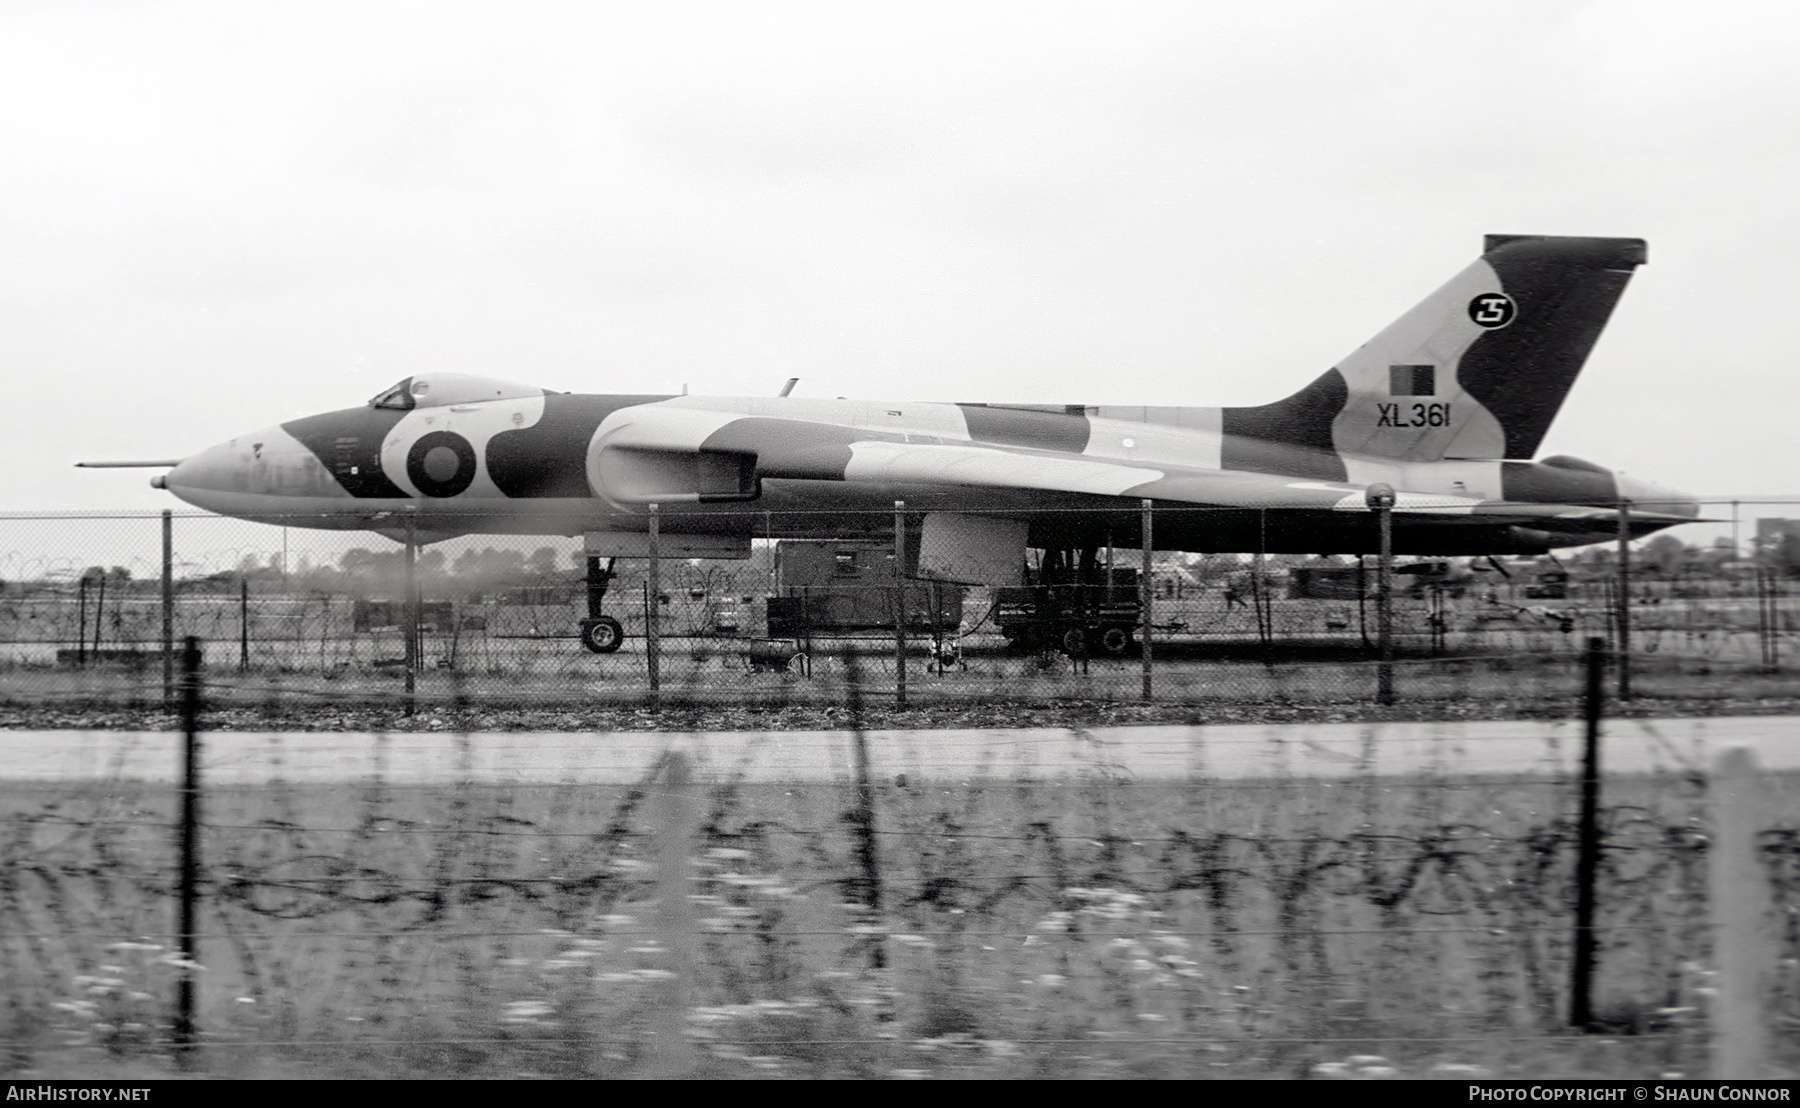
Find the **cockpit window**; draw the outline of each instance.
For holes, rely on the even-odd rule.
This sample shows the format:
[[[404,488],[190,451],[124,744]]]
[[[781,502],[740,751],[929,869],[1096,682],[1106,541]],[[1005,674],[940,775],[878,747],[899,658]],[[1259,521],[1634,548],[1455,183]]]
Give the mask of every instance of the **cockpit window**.
[[[435,373],[408,377],[377,396],[369,403],[376,409],[399,410],[466,405],[488,401],[529,398],[546,395],[544,389],[491,378],[449,373]]]
[[[413,379],[409,377],[381,393],[371,401],[371,406],[376,409],[399,410],[410,410],[415,407]],[[425,391],[423,382],[418,382],[417,391],[421,393]]]
[[[487,377],[452,373],[430,373],[411,376],[380,396],[373,402],[375,407],[405,410],[441,407],[455,407],[492,401],[533,398],[545,395],[545,389]]]

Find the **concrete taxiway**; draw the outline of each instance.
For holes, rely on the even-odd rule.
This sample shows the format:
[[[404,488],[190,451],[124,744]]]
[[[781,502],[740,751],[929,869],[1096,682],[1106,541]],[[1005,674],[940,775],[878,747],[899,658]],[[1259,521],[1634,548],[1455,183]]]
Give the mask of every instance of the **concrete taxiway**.
[[[866,733],[874,772],[926,780],[1114,778],[1170,781],[1275,777],[1565,775],[1576,772],[1582,748],[1581,722],[1534,720],[1044,729],[873,731]],[[397,785],[524,782],[621,783],[643,779],[666,749],[687,751],[703,781],[791,782],[848,780],[853,770],[851,736],[844,731],[679,733],[207,733],[203,738],[203,777],[211,784],[334,782],[378,778]],[[1708,766],[1714,753],[1728,745],[1747,745],[1767,771],[1800,769],[1800,719],[1790,715],[1608,720],[1603,729],[1603,766],[1607,774],[1692,771]],[[22,731],[0,733],[0,781],[173,780],[178,776],[181,735],[167,732]]]

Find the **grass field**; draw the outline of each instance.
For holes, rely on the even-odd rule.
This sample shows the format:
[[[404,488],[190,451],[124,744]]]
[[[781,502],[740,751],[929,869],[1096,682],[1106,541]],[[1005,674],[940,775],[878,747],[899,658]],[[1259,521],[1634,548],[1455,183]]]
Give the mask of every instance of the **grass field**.
[[[878,765],[872,800],[880,911],[871,910],[853,786],[711,784],[694,823],[692,934],[657,930],[657,786],[469,785],[447,788],[283,785],[278,751],[270,756],[266,787],[212,789],[206,797],[199,1069],[240,1076],[626,1076],[657,1072],[651,1033],[676,1005],[709,1075],[790,1077],[1633,1076],[1703,1073],[1706,981],[1704,782],[1680,776],[1608,782],[1598,998],[1608,1034],[1566,1031],[1576,797],[1572,782],[1462,777],[1449,750],[1433,772],[1406,779],[1133,782],[1097,761],[1080,780],[1028,780],[1002,765],[988,775],[936,781],[929,765]],[[4,787],[0,908],[0,1070],[9,1076],[171,1073],[173,795],[167,788],[115,781]],[[1778,810],[1764,841],[1786,945],[1770,1019],[1793,1013],[1800,810]]]

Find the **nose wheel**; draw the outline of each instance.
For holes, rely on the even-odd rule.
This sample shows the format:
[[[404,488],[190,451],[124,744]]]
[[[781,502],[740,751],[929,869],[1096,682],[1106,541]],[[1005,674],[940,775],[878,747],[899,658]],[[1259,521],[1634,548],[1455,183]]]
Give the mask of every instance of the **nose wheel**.
[[[590,651],[597,654],[609,654],[620,650],[624,637],[623,627],[618,620],[608,615],[581,620],[580,633],[582,644]]]
[[[586,649],[597,654],[610,654],[619,650],[625,638],[621,623],[615,618],[602,614],[601,608],[607,590],[614,576],[611,558],[587,557],[586,562],[586,577],[588,617],[580,622],[580,639]]]

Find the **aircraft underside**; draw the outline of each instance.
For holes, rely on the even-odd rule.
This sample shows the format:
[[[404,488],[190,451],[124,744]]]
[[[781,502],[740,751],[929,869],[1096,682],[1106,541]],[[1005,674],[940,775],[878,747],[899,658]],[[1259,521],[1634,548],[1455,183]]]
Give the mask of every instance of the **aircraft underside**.
[[[1026,546],[1042,550],[1110,546],[1139,549],[1143,506],[1116,498],[1034,492],[911,486],[846,487],[826,482],[768,481],[757,501],[719,505],[659,504],[659,530],[665,536],[711,536],[756,539],[878,538],[892,535],[895,501],[904,502],[908,526],[916,531],[921,516],[932,513],[1008,518],[1026,526]],[[468,534],[561,535],[647,531],[648,509],[622,510],[599,499],[560,498],[479,506],[396,500],[337,502],[327,511],[294,511],[295,504],[221,504],[224,513],[281,525],[337,530],[372,530],[401,542],[409,534],[420,544]],[[1154,547],[1159,551],[1209,553],[1373,554],[1380,549],[1375,515],[1365,512],[1330,515],[1309,509],[1207,507],[1153,502]],[[1611,519],[1588,525],[1562,524],[1554,531],[1520,522],[1394,518],[1393,549],[1398,555],[1445,556],[1529,554],[1617,539],[1617,526]],[[1648,515],[1628,523],[1634,538],[1671,525],[1666,516]]]

